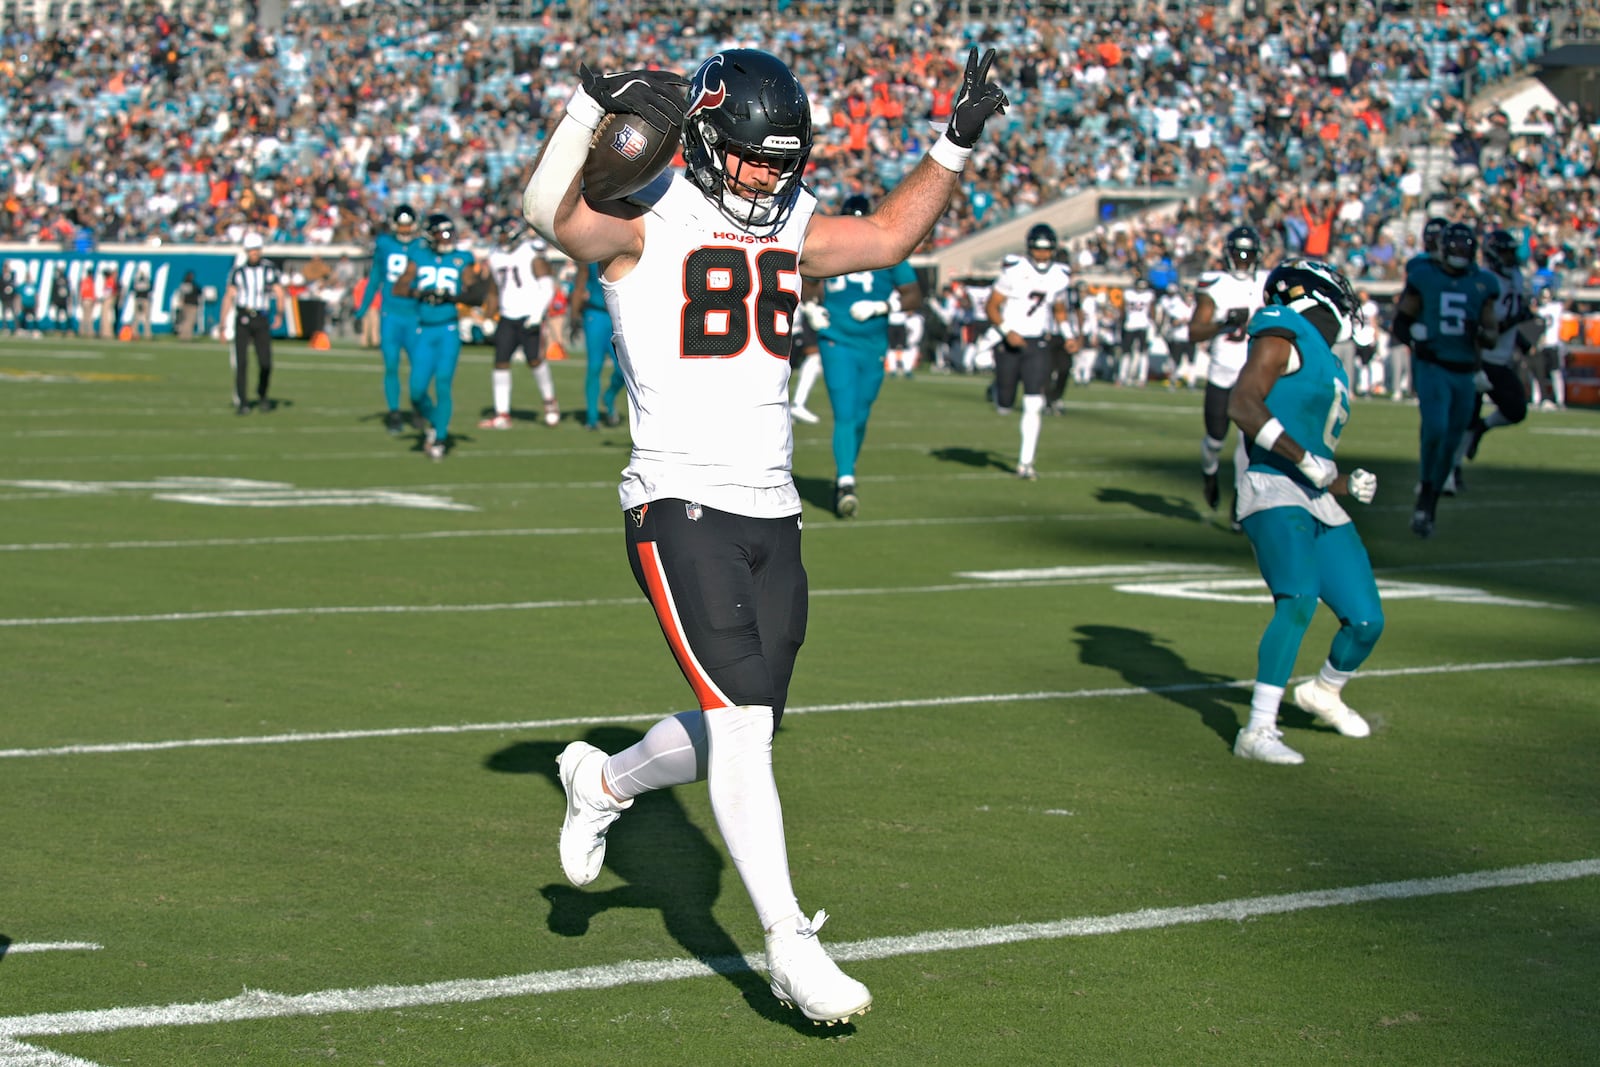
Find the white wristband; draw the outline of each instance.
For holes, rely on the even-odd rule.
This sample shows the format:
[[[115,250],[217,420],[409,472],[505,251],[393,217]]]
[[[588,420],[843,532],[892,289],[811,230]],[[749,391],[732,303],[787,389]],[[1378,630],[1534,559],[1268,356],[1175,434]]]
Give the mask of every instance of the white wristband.
[[[569,99],[566,106],[566,116],[571,118],[591,131],[595,130],[607,114],[603,107],[597,102],[583,89],[579,87]]]
[[[972,148],[963,148],[955,144],[946,136],[939,136],[928,152],[928,156],[945,169],[958,174],[963,171],[972,152]]]
[[[1271,418],[1263,425],[1254,438],[1255,444],[1263,450],[1270,452],[1277,441],[1284,434],[1285,429],[1277,418]]]

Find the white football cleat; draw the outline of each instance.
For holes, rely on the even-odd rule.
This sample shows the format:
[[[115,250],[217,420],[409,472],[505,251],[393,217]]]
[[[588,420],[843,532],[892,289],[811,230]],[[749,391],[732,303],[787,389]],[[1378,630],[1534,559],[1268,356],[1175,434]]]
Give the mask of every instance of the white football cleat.
[[[543,402],[543,418],[546,425],[553,427],[560,423],[561,415],[558,402],[553,398]]]
[[[1295,704],[1322,722],[1333,727],[1344,737],[1363,738],[1370,735],[1371,729],[1363,717],[1344,703],[1340,694],[1321,683],[1319,679],[1314,678],[1294,688],[1292,697]]]
[[[1298,765],[1304,762],[1303,756],[1283,743],[1281,732],[1273,728],[1261,727],[1241,730],[1237,736],[1234,747],[1234,754],[1241,758],[1282,765]]]
[[[601,779],[603,764],[608,757],[605,752],[584,742],[572,742],[558,757],[559,777],[566,796],[566,809],[559,840],[559,852],[564,874],[574,886],[585,886],[596,878],[604,862],[607,831],[624,810],[632,806],[633,800],[618,801],[605,792]]]
[[[799,421],[810,424],[815,424],[820,421],[819,417],[801,405],[791,405],[791,411],[792,417]]]
[[[797,1007],[809,1020],[831,1026],[868,1011],[873,1003],[867,987],[843,973],[821,946],[816,934],[828,918],[825,911],[820,911],[809,921],[802,914],[784,922],[766,936],[766,956],[771,992],[783,1003]]]
[[[478,425],[480,429],[510,430],[513,426],[513,419],[509,413],[498,413],[480,421]]]

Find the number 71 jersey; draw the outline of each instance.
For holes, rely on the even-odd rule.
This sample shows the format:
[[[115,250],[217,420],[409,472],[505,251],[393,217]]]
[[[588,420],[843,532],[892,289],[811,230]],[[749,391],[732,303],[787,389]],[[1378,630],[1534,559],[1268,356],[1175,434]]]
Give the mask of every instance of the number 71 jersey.
[[[662,497],[678,497],[746,515],[777,517],[800,511],[792,479],[792,432],[787,399],[792,323],[800,296],[799,253],[817,201],[802,189],[797,206],[777,233],[757,235],[733,224],[693,184],[676,174],[645,214],[644,251],[632,270],[618,281],[601,280],[613,324],[617,360],[629,392],[633,453],[621,487],[625,509]]]

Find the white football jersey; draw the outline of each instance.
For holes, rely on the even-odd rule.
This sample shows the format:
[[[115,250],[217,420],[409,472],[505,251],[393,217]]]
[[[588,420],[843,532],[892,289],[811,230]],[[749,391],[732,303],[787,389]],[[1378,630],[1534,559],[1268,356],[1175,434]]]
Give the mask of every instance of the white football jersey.
[[[1064,264],[1053,262],[1042,272],[1025,259],[1004,269],[995,282],[993,291],[1002,295],[1000,330],[1004,333],[1014,332],[1024,338],[1037,338],[1058,333],[1054,309],[1057,303],[1064,298],[1071,283],[1070,273]]]
[[[554,295],[554,278],[547,273],[543,278],[534,275],[534,261],[539,257],[530,240],[525,240],[509,250],[496,250],[489,254],[489,266],[498,288],[500,315],[505,318],[541,322]]]
[[[616,355],[629,395],[632,454],[619,488],[622,507],[630,508],[662,498],[680,498],[748,517],[769,518],[798,514],[802,505],[791,476],[792,436],[788,392],[791,317],[800,297],[798,258],[816,200],[807,190],[777,234],[759,238],[734,225],[682,173],[677,173],[645,215],[644,252],[632,270],[618,281],[601,280],[615,333]]]
[[[1235,309],[1242,309],[1251,314],[1265,305],[1263,294],[1268,271],[1259,268],[1254,274],[1242,279],[1225,270],[1213,270],[1202,275],[1197,286],[1197,294],[1209,296],[1214,306],[1212,321],[1219,322]],[[1211,381],[1222,388],[1231,387],[1248,354],[1248,340],[1231,340],[1223,332],[1211,340]],[[1219,375],[1227,380],[1218,380]]]
[[[1483,362],[1506,366],[1511,365],[1515,359],[1517,331],[1514,325],[1526,320],[1531,312],[1530,302],[1531,294],[1526,278],[1520,270],[1513,269],[1508,273],[1497,270],[1491,271],[1499,285],[1499,292],[1495,302],[1495,320],[1501,331],[1494,348],[1482,350]]]
[[[1123,304],[1124,308],[1123,327],[1127,331],[1148,330],[1152,324],[1152,313],[1156,299],[1156,294],[1153,289],[1142,289],[1130,288],[1123,291]]]

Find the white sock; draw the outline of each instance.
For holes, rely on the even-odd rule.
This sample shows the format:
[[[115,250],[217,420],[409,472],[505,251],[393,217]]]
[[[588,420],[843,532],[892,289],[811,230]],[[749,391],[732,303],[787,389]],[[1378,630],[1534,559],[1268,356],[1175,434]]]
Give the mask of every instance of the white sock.
[[[1353,671],[1343,671],[1336,668],[1329,662],[1325,662],[1316,680],[1335,693],[1339,693],[1354,673]]]
[[[1202,438],[1202,474],[1213,475],[1217,474],[1220,466],[1220,455],[1224,442],[1207,435]]]
[[[1499,409],[1494,409],[1484,420],[1485,425],[1489,428],[1493,428],[1511,425],[1510,421],[1506,417]]]
[[[836,485],[841,488],[853,489],[856,483],[856,479],[852,476],[845,476],[837,479]]]
[[[711,805],[719,829],[764,930],[799,912],[788,866],[780,800],[772,771],[771,750],[774,714],[770,707],[741,706],[706,710],[703,714],[709,743],[708,776]]]
[[[512,375],[510,369],[494,368],[492,372],[492,384],[494,411],[498,414],[509,414],[512,386]]]
[[[792,406],[805,408],[807,399],[822,371],[820,355],[814,354],[804,356],[799,370],[797,383]]]
[[[628,799],[649,791],[692,783],[706,778],[708,745],[703,713],[695,710],[682,712],[659,721],[636,744],[610,757],[605,766],[605,781],[616,797]]]
[[[1253,690],[1250,715],[1247,729],[1275,729],[1284,688],[1257,682]]]
[[[547,401],[554,399],[555,395],[552,375],[548,362],[541,362],[532,369],[532,374],[543,399]]]
[[[1029,466],[1034,463],[1042,422],[1042,412],[1045,408],[1043,395],[1024,395],[1020,421],[1021,443],[1019,455],[1019,466]]]

